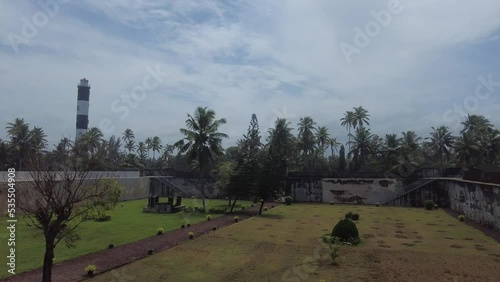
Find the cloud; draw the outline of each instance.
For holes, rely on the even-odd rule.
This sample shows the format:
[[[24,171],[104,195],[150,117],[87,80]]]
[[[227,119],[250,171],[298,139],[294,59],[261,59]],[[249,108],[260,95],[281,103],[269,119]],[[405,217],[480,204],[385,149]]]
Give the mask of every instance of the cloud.
[[[372,13],[387,9],[388,1],[250,1],[183,1],[96,0],[81,2],[76,0],[60,6],[60,10],[28,43],[20,46],[18,54],[14,53],[7,35],[11,33],[21,34],[24,17],[30,19],[40,8],[35,1],[2,1],[3,21],[0,27],[0,93],[10,101],[0,105],[0,119],[4,125],[18,117],[23,117],[33,125],[42,126],[54,144],[62,135],[74,137],[76,98],[76,85],[81,77],[89,78],[91,85],[90,126],[98,126],[101,119],[110,118],[116,126],[114,134],[119,135],[127,128],[132,128],[139,139],[157,135],[170,145],[180,138],[179,128],[184,126],[185,116],[199,106],[207,106],[214,109],[219,117],[225,117],[229,122],[220,129],[231,136],[224,145],[232,145],[245,133],[252,113],[257,113],[263,133],[276,117],[276,112],[286,109],[294,128],[300,116],[312,116],[318,124],[330,128],[332,135],[344,141],[346,133],[339,121],[345,111],[361,105],[370,111],[372,132],[381,134],[413,130],[426,136],[433,126],[450,124],[442,114],[474,93],[478,76],[492,75],[495,81],[500,81],[498,61],[500,9],[495,0],[470,3],[456,0],[430,1],[400,1],[403,8],[379,34],[348,63],[339,47],[341,41],[354,45],[355,27],[364,30],[367,23],[374,20]],[[148,66],[153,68],[159,64],[168,75],[124,120],[112,109],[113,102],[142,84]],[[485,115],[498,127],[500,119],[496,114],[500,100],[496,94],[480,102],[473,112]],[[0,138],[7,137],[3,126],[0,130]]]

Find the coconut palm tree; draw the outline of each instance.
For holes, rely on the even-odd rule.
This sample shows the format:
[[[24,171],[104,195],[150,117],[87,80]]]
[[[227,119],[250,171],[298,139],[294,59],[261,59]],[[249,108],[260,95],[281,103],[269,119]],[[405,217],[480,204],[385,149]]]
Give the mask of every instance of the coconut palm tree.
[[[152,149],[152,144],[153,138],[149,137],[145,140],[145,144],[147,148],[147,152],[148,158],[150,154],[150,150]]]
[[[351,127],[354,128],[355,128],[357,124],[357,120],[355,115],[354,112],[350,111],[346,111],[346,113],[344,113],[344,117],[340,119],[341,123],[341,126],[346,127],[344,128],[348,129],[348,139],[349,137],[348,144],[348,152],[352,151],[351,150],[350,148],[351,140],[351,130],[350,132]]]
[[[34,153],[39,153],[44,149],[46,148],[47,144],[47,138],[46,140],[47,135],[46,135],[41,127],[34,127],[31,131],[30,133],[31,137],[30,139],[31,143],[31,148],[36,152]]]
[[[392,168],[398,162],[398,158],[400,153],[400,145],[401,141],[397,136],[397,134],[386,134],[383,146],[383,158],[385,162],[387,168]]]
[[[353,113],[355,121],[353,124],[355,129],[358,125],[360,127],[364,127],[364,124],[369,125],[369,120],[370,114],[369,116],[368,111],[361,106],[357,107],[354,107],[353,110],[354,110]]]
[[[7,128],[6,126],[8,136],[10,137],[10,144],[13,148],[16,155],[16,159],[18,160],[18,165],[17,169],[20,170],[22,169],[23,160],[31,148],[31,143],[30,141],[31,137],[31,133],[29,129],[29,124],[25,122],[23,118],[16,118],[13,123],[8,123]]]
[[[136,151],[138,155],[138,157],[143,166],[147,158],[147,151],[148,151],[146,143],[141,141],[140,143],[139,141]]]
[[[318,146],[324,150],[330,143],[330,135],[328,132],[328,128],[324,127],[326,126],[321,126],[316,128],[316,132],[315,136]]]
[[[465,121],[461,123],[464,127],[461,131],[460,133],[468,132],[473,134],[474,135],[469,137],[479,137],[485,133],[488,129],[492,128],[492,126],[489,120],[483,116],[481,115],[472,115],[468,114],[466,118],[465,116]]]
[[[128,154],[131,154],[136,148],[134,138],[135,140],[135,136],[132,130],[132,129],[127,128],[122,134],[122,139],[125,143],[125,148],[128,152]]]
[[[374,135],[370,133],[369,129],[362,127],[357,127],[355,135],[350,136],[354,139],[350,141],[350,145],[352,145],[352,149],[349,153],[349,155],[353,155],[354,160],[356,169],[361,169],[363,166],[366,159],[368,155],[374,151],[372,139],[373,139]]]
[[[488,161],[489,164],[495,165],[497,162],[497,158],[500,154],[500,131],[495,129],[489,129],[485,136],[480,145],[484,149],[486,153],[486,157],[484,159]]]
[[[214,111],[205,107],[197,107],[192,117],[189,113],[186,122],[186,128],[181,128],[180,131],[185,137],[174,144],[179,149],[179,153],[187,153],[187,159],[190,163],[197,162],[197,167],[200,173],[200,179],[203,209],[206,210],[204,184],[204,175],[209,172],[209,168],[213,163],[216,158],[222,156],[224,151],[221,145],[222,139],[229,137],[225,134],[218,131],[220,126],[226,123],[225,118],[217,119]]]
[[[474,137],[472,132],[463,131],[460,137],[457,138],[455,143],[453,147],[456,154],[457,162],[461,165],[466,167],[476,165],[478,160],[477,156],[479,156],[481,152],[481,147],[480,149],[479,143]]]
[[[441,126],[437,128],[432,127],[433,132],[430,133],[431,137],[426,138],[430,140],[431,148],[434,149],[440,162],[441,168],[442,170],[444,163],[444,161],[448,159],[450,155],[450,150],[452,147],[454,139],[449,130],[447,126]]]
[[[401,151],[402,157],[407,159],[409,158],[416,153],[420,146],[420,141],[421,143],[422,138],[417,136],[417,134],[413,131],[405,131],[407,132],[402,132],[402,137],[400,141]]]
[[[331,151],[331,158],[333,162],[334,155],[334,151],[337,151],[337,148],[342,144],[335,139],[337,138],[330,138],[329,141],[330,144],[329,144]]]
[[[153,152],[153,160],[155,160],[155,153],[158,152],[158,154],[161,150],[162,149],[161,140],[158,136],[154,136],[151,141],[151,148]]]

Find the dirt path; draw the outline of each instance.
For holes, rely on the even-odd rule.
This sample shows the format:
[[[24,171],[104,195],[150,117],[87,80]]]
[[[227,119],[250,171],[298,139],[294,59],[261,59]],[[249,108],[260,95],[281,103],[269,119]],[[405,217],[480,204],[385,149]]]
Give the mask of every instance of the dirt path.
[[[254,207],[249,208],[244,211],[239,211],[219,217],[181,229],[181,228],[164,234],[159,236],[155,236],[120,246],[113,249],[107,249],[58,263],[53,266],[52,275],[52,281],[56,282],[61,281],[81,281],[87,279],[84,272],[85,267],[92,264],[97,266],[95,274],[99,274],[148,256],[147,249],[153,249],[155,253],[162,251],[189,240],[187,232],[193,231],[196,237],[214,230],[213,229],[214,225],[218,228],[230,225],[234,223],[234,216],[239,216],[240,221],[248,218],[257,214],[260,205],[258,204]],[[42,270],[41,268],[0,280],[1,281],[40,281],[42,276]],[[274,207],[281,204],[273,203]]]

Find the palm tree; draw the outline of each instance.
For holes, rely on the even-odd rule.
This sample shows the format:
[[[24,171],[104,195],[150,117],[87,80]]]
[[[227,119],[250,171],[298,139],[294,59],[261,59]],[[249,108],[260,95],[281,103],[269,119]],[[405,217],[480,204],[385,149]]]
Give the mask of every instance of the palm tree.
[[[353,125],[355,129],[358,124],[359,126],[360,127],[364,127],[364,124],[369,125],[369,120],[370,114],[369,116],[368,111],[361,106],[357,107],[355,107],[353,108],[354,112],[353,113],[355,121],[353,124]]]
[[[400,149],[400,145],[401,141],[397,136],[397,134],[386,134],[385,137],[383,148],[384,158],[385,164],[386,162],[386,167],[391,168],[397,163]]]
[[[155,160],[155,152],[160,152],[162,148],[161,141],[161,140],[158,136],[154,136],[152,139],[151,144],[151,148],[153,152],[153,160]]]
[[[331,150],[331,156],[333,162],[334,155],[334,151],[337,151],[337,149],[341,143],[337,142],[336,138],[331,138],[329,139],[330,143],[329,145]]]
[[[351,151],[350,147],[351,141],[351,133],[350,131],[351,127],[355,128],[357,124],[357,120],[355,115],[354,112],[350,111],[346,111],[343,118],[341,118],[341,126],[347,127],[345,128],[348,129],[348,139],[349,137],[348,146],[349,146],[348,150],[349,152]]]
[[[128,154],[132,154],[130,153],[135,150],[135,140],[134,142],[135,136],[132,130],[128,128],[122,133],[122,139],[125,143],[125,147],[128,152]]]
[[[438,155],[439,161],[440,159],[441,169],[443,169],[443,165],[445,160],[447,160],[450,155],[450,150],[449,150],[452,146],[453,142],[453,138],[450,133],[448,127],[444,126],[441,126],[437,128],[432,127],[433,131],[429,134],[432,136],[426,139],[430,139],[431,148],[433,148]]]
[[[147,154],[149,158],[149,153],[152,148],[152,142],[153,138],[149,137],[145,140],[145,143],[147,147]]]
[[[483,141],[483,144],[481,144],[481,147],[485,149],[486,154],[486,158],[483,159],[488,160],[489,165],[490,164],[495,165],[497,161],[497,157],[499,156],[500,152],[500,131],[495,129],[489,129]]]
[[[179,149],[179,153],[186,153],[188,162],[192,163],[196,161],[200,174],[200,179],[203,209],[206,210],[204,186],[204,176],[209,170],[209,166],[214,163],[215,158],[223,155],[223,149],[221,145],[222,139],[229,137],[224,133],[218,132],[219,127],[227,122],[224,118],[216,119],[214,111],[205,107],[197,107],[193,117],[189,113],[186,122],[186,128],[181,128],[180,131],[185,137],[174,144]]]
[[[304,158],[308,164],[309,170],[313,169],[312,168],[312,161],[308,156],[314,151],[316,143],[315,138],[313,131],[316,124],[311,117],[304,117],[300,119],[298,125],[298,133],[299,131],[298,137],[300,149],[304,153]]]
[[[464,127],[461,131],[460,133],[468,132],[473,134],[474,135],[470,137],[478,137],[483,134],[490,128],[492,128],[492,125],[491,125],[489,120],[483,116],[481,115],[470,115],[468,114],[466,118],[465,116],[465,121],[461,123]]]
[[[324,127],[326,126],[321,126],[316,128],[316,136],[315,136],[318,146],[324,150],[326,146],[328,146],[330,143],[330,135],[328,132],[328,128]]]
[[[420,146],[420,142],[422,138],[417,136],[417,134],[413,131],[405,131],[407,132],[402,132],[401,144],[401,149],[402,157],[405,158],[409,158],[416,153]]]
[[[144,141],[143,143],[142,141],[140,142],[139,142],[136,151],[137,149],[137,152],[139,159],[143,165],[145,163],[147,156],[147,146]]]
[[[8,135],[11,139],[10,143],[17,155],[18,165],[18,170],[22,170],[22,164],[23,160],[30,149],[30,145],[31,133],[29,129],[29,124],[24,122],[24,118],[16,118],[13,123],[8,123],[7,127],[6,127]]]
[[[35,127],[31,130],[30,134],[31,136],[30,140],[31,142],[31,146],[35,152],[35,153],[39,153],[42,150],[47,146],[47,138],[46,140],[47,135],[46,135],[41,127]]]
[[[354,156],[353,158],[355,163],[356,169],[361,169],[364,163],[367,156],[374,151],[373,144],[372,140],[374,135],[370,133],[370,130],[363,127],[356,128],[356,134],[352,136],[353,140],[348,144],[352,145],[352,149],[348,154]]]
[[[456,153],[457,160],[458,164],[462,165],[466,167],[471,166],[477,164],[477,156],[479,156],[481,148],[480,147],[478,141],[476,141],[472,133],[467,131],[463,131],[461,136],[457,138],[457,139],[453,147]]]

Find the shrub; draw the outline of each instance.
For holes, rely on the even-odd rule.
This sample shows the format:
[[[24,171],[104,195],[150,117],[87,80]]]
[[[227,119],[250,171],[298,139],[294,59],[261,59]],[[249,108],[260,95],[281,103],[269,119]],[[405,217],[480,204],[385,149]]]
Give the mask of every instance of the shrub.
[[[92,276],[96,270],[96,266],[94,265],[88,265],[85,269],[85,273],[86,271],[88,276]]]
[[[235,222],[238,222],[239,221],[239,217],[237,216],[236,216],[233,218]]]
[[[465,215],[459,215],[458,217],[459,221],[463,222],[465,219]]]
[[[359,216],[360,217],[358,213],[354,213],[353,215],[352,213],[351,219],[355,221],[359,220]]]
[[[291,205],[293,200],[291,196],[287,196],[283,199],[285,200],[285,204],[287,205]]]
[[[338,254],[339,248],[340,247],[332,245],[331,243],[327,246],[329,246],[329,251],[332,262],[332,264],[333,264],[337,263],[335,261],[339,256],[339,252]]]
[[[194,210],[194,208],[189,206],[185,206],[187,207],[184,207],[183,211],[187,213],[192,213]]]
[[[251,207],[254,207],[254,204],[252,204]]]
[[[356,245],[360,242],[358,229],[357,228],[356,224],[349,219],[346,218],[339,221],[335,226],[332,231],[331,235],[332,237],[336,237],[341,242],[348,242],[352,244]]]
[[[194,237],[194,232],[188,232],[189,238],[189,239],[193,239]]]
[[[153,249],[148,249],[147,251],[148,255],[152,255],[153,253]]]
[[[158,228],[157,229],[157,235],[159,235],[163,234],[164,230],[164,229],[160,227]]]
[[[112,243],[111,242],[108,246],[109,249],[113,249],[114,248],[114,244]]]
[[[330,205],[333,205],[335,203],[332,201],[330,201]]]
[[[379,207],[380,206],[379,202],[376,202],[376,207]]]
[[[434,207],[434,209],[438,209],[439,208],[438,204],[435,204]]]
[[[347,219],[352,219],[353,214],[351,211],[347,213],[345,215],[346,220]]]
[[[207,215],[206,217],[207,221],[210,221],[211,219],[211,215]]]
[[[214,232],[217,228],[215,225],[213,228]]]
[[[207,211],[210,213],[217,214],[223,214],[225,213],[227,209],[225,208],[211,208]]]
[[[424,202],[424,206],[426,210],[432,210],[434,207],[434,202],[431,200],[427,200]]]
[[[182,229],[186,227],[185,226],[183,223],[181,226]]]
[[[190,227],[190,224],[188,222],[187,227]]]

